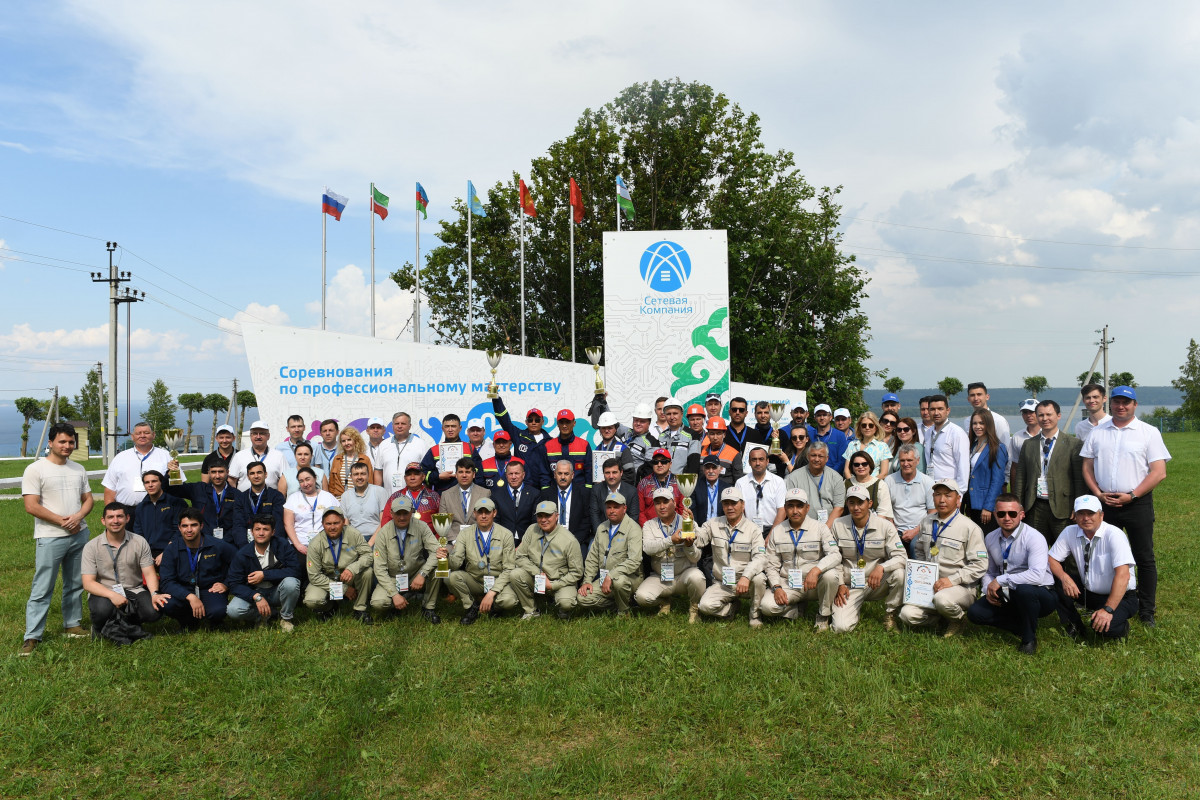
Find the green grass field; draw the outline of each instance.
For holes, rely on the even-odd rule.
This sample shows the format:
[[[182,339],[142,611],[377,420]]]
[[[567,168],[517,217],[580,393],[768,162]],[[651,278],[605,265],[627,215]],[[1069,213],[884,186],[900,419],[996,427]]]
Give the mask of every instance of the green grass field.
[[[1200,782],[1200,655],[1198,553],[1192,539],[1200,519],[1200,434],[1167,435],[1173,457],[1167,482],[1158,490],[1159,625],[1146,631],[1136,622],[1126,644],[1078,646],[1062,635],[1055,616],[1043,621],[1038,655],[1019,656],[1010,637],[973,628],[960,640],[908,632],[884,634],[878,606],[850,636],[816,635],[807,623],[749,630],[744,621],[688,626],[682,609],[668,619],[485,620],[465,630],[447,606],[439,628],[411,616],[364,628],[346,618],[318,624],[305,615],[291,637],[272,627],[175,636],[171,622],[157,626],[166,633],[129,649],[63,639],[57,603],[52,610],[46,640],[31,658],[17,658],[34,558],[30,522],[15,500],[0,503],[0,692],[0,797],[471,797],[723,797],[1170,798],[1195,796]]]

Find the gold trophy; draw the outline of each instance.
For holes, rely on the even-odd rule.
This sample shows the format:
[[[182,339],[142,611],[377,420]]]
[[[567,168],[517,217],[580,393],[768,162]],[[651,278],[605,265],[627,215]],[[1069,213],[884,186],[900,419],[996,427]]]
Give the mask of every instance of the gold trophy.
[[[496,370],[501,361],[502,355],[501,351],[497,350],[488,350],[486,354],[488,362],[491,368],[492,379],[487,388],[487,396],[490,400],[499,397],[499,388],[496,382]]]
[[[696,488],[698,476],[690,473],[684,473],[677,476],[678,487],[682,495],[685,508],[690,512],[692,504],[691,496]],[[682,521],[681,536],[684,540],[694,540],[695,536],[694,520],[689,516],[684,516]]]
[[[782,455],[782,449],[780,445],[779,430],[779,424],[786,410],[786,404],[782,403],[772,402],[770,405],[770,412],[772,423],[773,432],[769,452],[769,454],[777,456]]]
[[[438,536],[438,544],[444,548],[448,547],[448,540],[447,535],[451,528],[451,522],[452,518],[450,514],[438,512],[432,515],[433,524]],[[438,558],[434,577],[443,579],[448,577],[450,573],[448,557]]]
[[[604,394],[606,390],[603,381],[600,376],[600,367],[599,363],[602,355],[602,348],[598,346],[584,348],[587,357],[592,364],[596,375],[595,384],[595,392],[598,394]]]
[[[181,432],[177,430],[166,436],[164,440],[172,460],[177,461],[179,454],[179,449],[183,446],[184,438]],[[169,485],[176,486],[185,484],[185,480],[181,469],[177,467],[168,471]]]

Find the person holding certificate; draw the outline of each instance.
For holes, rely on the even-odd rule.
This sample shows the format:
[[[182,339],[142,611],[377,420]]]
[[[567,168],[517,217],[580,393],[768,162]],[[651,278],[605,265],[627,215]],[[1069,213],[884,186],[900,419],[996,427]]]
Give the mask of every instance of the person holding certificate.
[[[819,582],[819,591],[835,593],[830,627],[836,632],[851,632],[857,626],[864,601],[884,598],[885,602],[885,631],[895,629],[896,613],[902,602],[905,566],[907,559],[905,548],[894,525],[871,511],[869,492],[863,485],[854,485],[846,490],[846,515],[833,522],[832,532],[841,556],[840,563],[827,570]]]
[[[944,635],[948,638],[960,634],[965,627],[967,610],[975,600],[980,580],[987,570],[988,558],[981,529],[959,510],[960,495],[957,483],[952,477],[933,481],[934,512],[922,521],[917,536],[912,540],[913,560],[937,564],[938,571],[930,604],[907,602],[900,611],[900,619],[910,626],[917,627],[935,624],[941,617],[950,621]]]
[[[836,566],[841,559],[836,542],[828,528],[815,518],[807,519],[809,507],[807,495],[802,489],[790,488],[785,493],[785,521],[773,527],[766,543],[766,561],[765,572],[768,589],[760,604],[763,615],[794,620],[800,617],[802,602],[818,599],[818,582],[823,572],[822,561],[828,567]],[[818,630],[827,630],[832,611],[832,592],[828,592],[819,608],[815,624]]]

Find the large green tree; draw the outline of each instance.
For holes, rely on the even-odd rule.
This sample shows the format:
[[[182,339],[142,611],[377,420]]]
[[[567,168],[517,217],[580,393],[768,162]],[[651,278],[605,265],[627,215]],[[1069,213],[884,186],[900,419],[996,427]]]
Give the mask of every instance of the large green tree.
[[[218,425],[218,413],[229,410],[229,397],[218,393],[210,393],[205,396],[204,401],[204,407],[209,410],[213,410],[213,415],[212,430],[210,440],[210,449],[215,449],[215,436]]]
[[[1183,417],[1196,420],[1200,418],[1200,350],[1195,339],[1190,339],[1185,362],[1180,368],[1180,377],[1172,381],[1172,385],[1182,393],[1183,402],[1180,409]]]
[[[946,377],[936,383],[940,392],[948,398],[952,398],[963,391],[964,386],[960,379],[953,377]]]
[[[155,443],[160,446],[164,444],[168,430],[175,428],[175,415],[179,407],[172,399],[169,389],[162,380],[158,378],[148,390],[147,395],[149,406],[143,418],[153,427],[155,434]]]
[[[194,415],[203,411],[207,408],[205,401],[205,396],[201,393],[195,392],[193,393],[181,393],[177,398],[179,406],[188,412],[185,447],[190,449],[190,445],[194,422]]]
[[[27,457],[29,433],[32,421],[46,419],[46,412],[44,402],[31,397],[19,397],[13,402],[16,408],[23,418],[21,440],[21,457]]]
[[[246,411],[250,408],[257,408],[257,400],[253,391],[247,390],[240,390],[236,396],[239,414],[237,428],[237,441],[240,442],[245,423]]]
[[[704,84],[674,80],[632,85],[604,107],[584,110],[570,135],[550,145],[546,154],[533,160],[528,180],[538,217],[526,221],[525,258],[527,347],[530,355],[559,359],[570,358],[569,179],[578,181],[587,211],[575,232],[576,360],[584,361],[584,347],[604,340],[602,233],[614,229],[614,177],[622,174],[632,193],[638,216],[622,227],[641,230],[724,229],[728,231],[732,379],[806,389],[830,402],[845,404],[859,397],[867,382],[867,319],[860,309],[867,278],[840,249],[838,189],[816,189],[806,182],[789,151],[768,152],[762,142],[759,119]],[[472,217],[475,347],[520,352],[520,319],[518,174],[486,190],[487,217]],[[432,325],[442,342],[467,345],[467,207],[458,199],[438,235],[442,244],[429,252],[420,274]],[[392,275],[401,288],[412,289],[416,278],[410,263]]]
[[[1033,398],[1037,398],[1039,394],[1050,388],[1047,378],[1039,375],[1029,376],[1023,378],[1023,387],[1027,393],[1031,395]]]

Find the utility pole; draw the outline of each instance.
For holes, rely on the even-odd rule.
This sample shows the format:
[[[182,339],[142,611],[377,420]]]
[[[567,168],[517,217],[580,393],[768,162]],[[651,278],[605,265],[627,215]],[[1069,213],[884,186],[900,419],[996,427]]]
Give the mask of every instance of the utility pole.
[[[126,326],[127,330],[126,367],[126,430],[127,434],[132,431],[131,414],[131,334],[132,330],[131,321],[131,308],[133,303],[144,301],[145,292],[139,292],[126,287],[121,295],[114,299],[114,304],[126,304]],[[129,277],[130,273],[127,272],[123,274]]]
[[[109,260],[109,273],[106,279],[102,273],[91,273],[92,282],[105,282],[109,284],[110,293],[109,298],[110,305],[109,314],[109,366],[110,374],[108,386],[107,432],[104,442],[105,457],[108,462],[115,456],[117,447],[117,356],[118,338],[117,325],[118,285],[129,280],[129,272],[119,274],[113,262],[113,253],[118,247],[117,242],[105,242]]]
[[[106,422],[106,412],[104,403],[103,388],[104,384],[103,377],[103,366],[102,362],[97,362],[96,366],[97,372],[97,400],[99,413],[101,442],[101,456],[106,467],[110,462],[107,449]]]
[[[230,415],[235,422],[238,418],[237,409],[237,379],[234,377],[232,385],[231,401],[229,405],[230,410],[227,414],[226,423],[232,425],[230,421]],[[240,441],[235,441],[235,450],[239,449]],[[241,431],[238,429],[237,434],[240,440]]]
[[[53,392],[53,398],[48,410],[45,422],[36,447],[33,453],[34,460],[39,459],[48,428],[58,421],[58,403],[59,391],[58,386],[55,386]]]
[[[1109,326],[1107,324],[1100,330],[1096,332],[1102,333],[1102,338],[1099,344],[1102,353],[1103,373],[1103,384],[1105,392],[1104,407],[1105,413],[1111,413],[1109,409],[1109,400],[1110,388],[1108,348],[1109,344],[1113,343],[1116,339],[1110,339],[1108,335]]]

